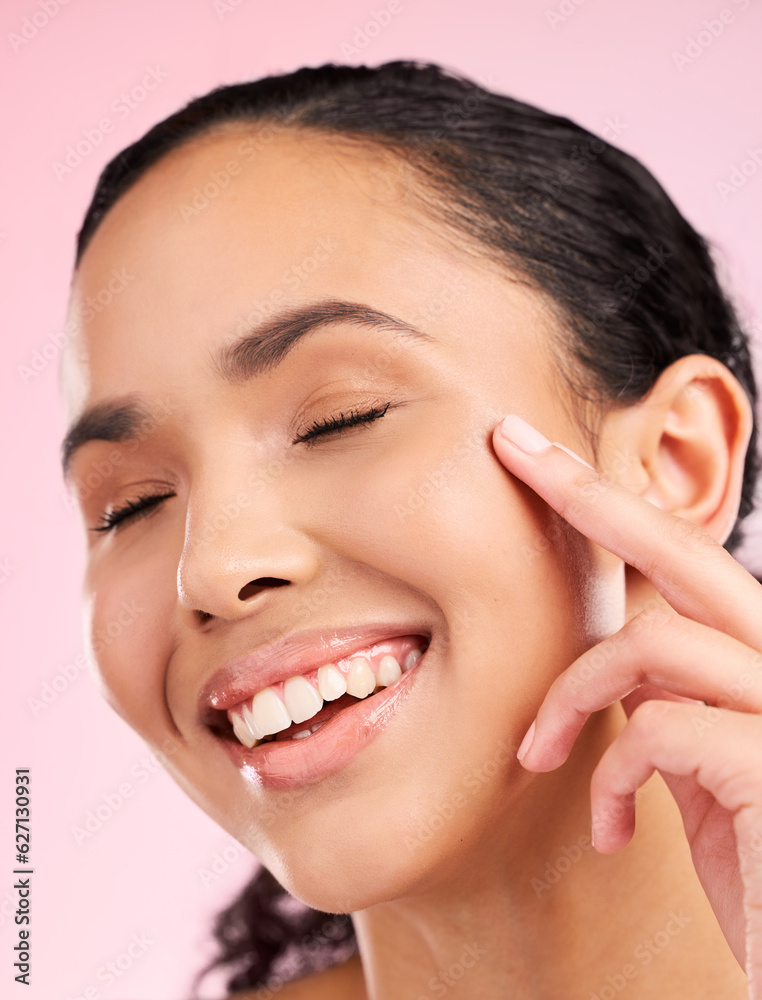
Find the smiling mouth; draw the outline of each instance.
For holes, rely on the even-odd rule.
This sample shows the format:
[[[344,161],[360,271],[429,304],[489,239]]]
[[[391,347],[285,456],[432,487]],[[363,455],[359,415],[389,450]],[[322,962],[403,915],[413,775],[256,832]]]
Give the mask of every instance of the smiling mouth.
[[[341,711],[390,687],[415,666],[428,648],[429,638],[409,635],[384,640],[344,658],[327,663],[302,675],[296,675],[258,691],[254,696],[219,714],[218,723],[214,728],[222,735],[237,742],[251,750],[265,743],[308,738]]]

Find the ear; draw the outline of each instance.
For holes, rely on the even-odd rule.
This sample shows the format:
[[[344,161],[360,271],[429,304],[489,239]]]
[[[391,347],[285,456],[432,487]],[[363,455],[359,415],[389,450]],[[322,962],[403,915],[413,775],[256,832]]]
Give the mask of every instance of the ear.
[[[664,370],[647,396],[638,403],[612,412],[604,419],[600,434],[599,467],[661,508],[701,525],[722,545],[728,538],[736,520],[740,503],[745,458],[753,424],[751,404],[739,382],[725,365],[705,355],[690,355],[681,358]]]

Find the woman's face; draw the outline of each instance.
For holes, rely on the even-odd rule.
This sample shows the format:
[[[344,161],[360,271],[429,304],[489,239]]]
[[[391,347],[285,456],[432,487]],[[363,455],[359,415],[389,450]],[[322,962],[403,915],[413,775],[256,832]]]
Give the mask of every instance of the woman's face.
[[[79,331],[69,345],[64,372],[72,421],[98,406],[76,437],[69,473],[88,529],[87,610],[92,645],[105,695],[122,717],[161,755],[171,773],[199,805],[262,860],[291,892],[320,909],[350,911],[454,874],[453,862],[486,843],[519,839],[543,804],[515,760],[515,750],[553,678],[591,643],[621,624],[622,566],[563,523],[532,491],[505,471],[491,450],[491,431],[506,412],[517,412],[554,439],[585,452],[553,350],[553,322],[541,296],[511,279],[418,209],[413,180],[401,161],[314,135],[236,125],[169,154],[120,199],[97,230],[76,276],[71,309]],[[314,685],[316,667],[402,636],[426,652],[395,684],[353,704],[311,736],[246,748],[234,736],[225,708],[300,672]],[[322,420],[372,411],[377,419],[305,440]],[[103,518],[146,496],[167,498],[106,530]],[[244,337],[280,337],[269,349],[252,341],[233,354]],[[276,641],[286,647],[245,658]],[[371,309],[400,321],[380,323]]]

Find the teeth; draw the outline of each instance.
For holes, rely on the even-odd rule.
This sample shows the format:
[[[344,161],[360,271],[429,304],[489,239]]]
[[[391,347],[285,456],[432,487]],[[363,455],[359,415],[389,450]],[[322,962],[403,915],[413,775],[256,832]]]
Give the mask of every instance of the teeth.
[[[413,649],[407,655],[404,661],[404,668],[406,671],[412,668],[422,656],[421,650]]]
[[[337,699],[347,692],[347,683],[344,677],[334,664],[328,664],[319,668],[318,673],[318,687],[320,695],[324,701],[329,701]]]
[[[323,699],[313,685],[302,676],[294,676],[286,680],[284,684],[284,694],[285,706],[293,722],[300,723],[312,718],[322,707]]]
[[[359,698],[365,698],[373,692],[376,684],[376,679],[371,669],[368,659],[364,657],[356,657],[351,661],[347,675],[347,693]]]
[[[244,722],[248,727],[253,737],[258,740],[263,738],[264,734],[256,723],[251,710],[248,706],[244,706],[242,713]]]
[[[400,677],[402,672],[398,661],[394,656],[387,654],[381,658],[376,676],[376,684],[385,687],[393,683]]]
[[[326,723],[322,722],[310,728],[310,729],[301,731],[295,734],[292,738],[297,739],[305,738],[315,733],[320,727]]]
[[[272,687],[267,687],[256,694],[253,699],[252,706],[253,721],[261,732],[262,736],[275,734],[289,727],[293,721],[285,705]]]
[[[375,675],[372,669],[370,655],[358,655],[348,661],[324,664],[317,671],[317,689],[312,681],[301,675],[292,676],[283,682],[283,699],[273,687],[263,688],[254,696],[250,705],[244,704],[227,712],[236,738],[246,747],[252,748],[264,739],[289,728],[294,723],[298,724],[309,721],[322,707],[324,702],[336,700],[346,693],[363,700],[377,690],[394,684],[403,673],[411,669],[421,658],[423,652],[415,648],[399,659],[387,653],[380,658]],[[303,739],[315,732],[324,722],[316,726],[306,727],[293,734],[293,739]]]
[[[232,720],[233,729],[236,736],[243,745],[250,749],[256,744],[257,739],[250,730],[244,719],[240,715],[234,714]]]

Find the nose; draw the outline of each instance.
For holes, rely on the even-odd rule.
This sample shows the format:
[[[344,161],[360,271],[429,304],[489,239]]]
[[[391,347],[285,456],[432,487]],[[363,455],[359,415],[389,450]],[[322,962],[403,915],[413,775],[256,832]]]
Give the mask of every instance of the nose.
[[[177,574],[177,587],[180,606],[191,622],[204,624],[213,618],[231,621],[246,617],[256,608],[269,602],[274,591],[285,586],[305,584],[316,576],[320,568],[315,543],[282,516],[273,498],[259,497],[238,493],[235,500],[225,503],[216,491],[204,501],[189,504],[184,543]]]

